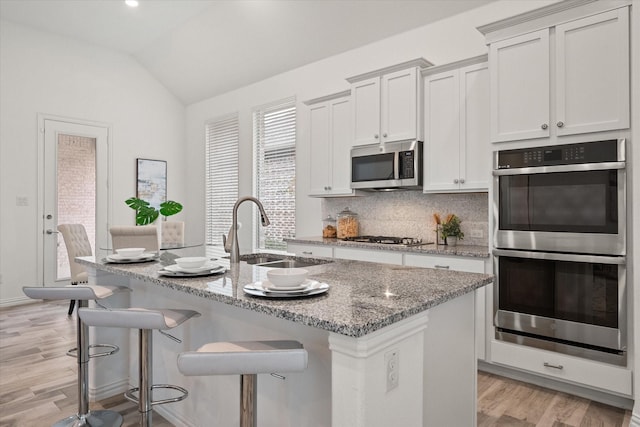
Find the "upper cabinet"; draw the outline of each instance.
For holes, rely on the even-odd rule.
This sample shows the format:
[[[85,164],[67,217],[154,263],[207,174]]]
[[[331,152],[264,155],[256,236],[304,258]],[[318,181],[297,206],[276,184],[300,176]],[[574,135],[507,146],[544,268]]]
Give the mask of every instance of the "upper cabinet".
[[[346,79],[351,83],[353,130],[353,145],[382,144],[389,142],[408,140],[422,140],[422,123],[421,119],[422,87],[420,83],[421,69],[433,65],[424,59],[418,59],[380,70],[353,77]]]
[[[309,118],[309,140],[310,160],[309,164],[310,180],[310,196],[321,197],[349,196],[354,195],[354,191],[350,187],[351,180],[350,171],[350,152],[352,145],[351,106],[351,99],[348,91],[341,93],[307,101]]]
[[[491,69],[490,119],[491,141],[497,142],[549,136],[550,107],[549,102],[550,91],[549,60],[549,29],[543,30],[491,44],[489,50]]]
[[[529,19],[524,15],[515,23],[492,24],[479,28],[487,37],[489,44],[489,60],[491,76],[491,141],[496,142],[561,136],[629,128],[630,103],[629,80],[629,12],[625,2],[596,2],[571,10],[561,9],[556,13],[548,13],[564,5],[550,6],[546,12],[535,11]],[[619,6],[615,9],[601,10],[612,4]],[[510,36],[516,31],[523,31],[520,35]]]
[[[424,177],[423,191],[427,193],[477,191],[488,191],[491,169],[489,135],[489,74],[486,55],[480,57],[428,69],[423,72],[425,105]]]

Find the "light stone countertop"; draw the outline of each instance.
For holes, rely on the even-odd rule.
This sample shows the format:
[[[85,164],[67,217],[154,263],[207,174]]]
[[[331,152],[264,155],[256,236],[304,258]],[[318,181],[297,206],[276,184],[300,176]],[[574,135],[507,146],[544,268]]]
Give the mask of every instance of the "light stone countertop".
[[[413,246],[383,244],[346,241],[334,238],[314,237],[300,237],[285,239],[286,243],[298,244],[334,246],[374,250],[382,250],[407,253],[437,255],[486,258],[490,256],[488,248],[484,246],[464,245],[458,244],[457,246],[428,244]]]
[[[325,263],[305,268],[309,271],[309,278],[329,284],[330,288],[325,294],[296,298],[271,298],[251,296],[242,291],[243,286],[258,281],[266,280],[267,267],[251,265],[243,261],[235,268],[229,269],[223,274],[202,277],[186,278],[168,277],[157,274],[163,266],[173,264],[176,257],[185,256],[180,250],[162,251],[160,259],[144,263],[120,264],[107,263],[92,257],[77,258],[78,262],[97,270],[144,281],[151,286],[161,286],[200,297],[288,320],[293,322],[352,337],[360,337],[477,289],[493,282],[493,275],[335,259],[313,259]],[[218,259],[219,264],[229,267],[229,259]],[[188,255],[195,255],[192,250]]]

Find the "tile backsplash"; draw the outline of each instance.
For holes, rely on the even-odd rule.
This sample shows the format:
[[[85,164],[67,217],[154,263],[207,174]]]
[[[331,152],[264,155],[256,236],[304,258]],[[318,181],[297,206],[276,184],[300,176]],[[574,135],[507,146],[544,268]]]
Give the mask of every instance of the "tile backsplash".
[[[488,193],[430,194],[424,194],[418,191],[397,191],[395,192],[367,193],[360,197],[336,198],[325,198],[322,202],[322,219],[329,215],[335,218],[338,212],[347,207],[354,212],[358,214],[360,226],[360,235],[380,235],[404,237],[416,237],[430,242],[435,241],[435,222],[432,214],[437,213],[444,217],[451,212],[461,219],[461,228],[465,235],[460,244],[488,246]],[[480,233],[481,237],[471,237],[475,233]]]

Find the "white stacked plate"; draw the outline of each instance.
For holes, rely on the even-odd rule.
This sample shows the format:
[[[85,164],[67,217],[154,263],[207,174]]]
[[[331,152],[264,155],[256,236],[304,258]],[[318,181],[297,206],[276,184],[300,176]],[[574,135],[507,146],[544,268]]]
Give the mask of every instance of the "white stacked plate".
[[[159,274],[167,276],[178,277],[188,277],[203,276],[221,273],[227,270],[222,266],[212,261],[207,261],[203,266],[196,268],[185,268],[181,267],[176,264],[169,265],[158,271]]]
[[[285,298],[302,297],[316,295],[324,293],[329,289],[329,285],[325,283],[321,283],[314,280],[307,279],[302,284],[290,287],[274,286],[268,281],[257,282],[244,286],[244,292],[251,295],[275,298]]]
[[[157,254],[152,252],[147,252],[140,255],[131,257],[124,256],[117,254],[113,254],[106,256],[105,261],[113,263],[127,263],[146,262],[154,260],[157,256]]]

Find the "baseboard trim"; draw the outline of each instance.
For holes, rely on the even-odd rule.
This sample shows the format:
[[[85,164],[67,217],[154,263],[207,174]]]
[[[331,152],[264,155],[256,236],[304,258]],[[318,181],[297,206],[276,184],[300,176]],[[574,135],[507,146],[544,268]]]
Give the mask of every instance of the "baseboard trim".
[[[478,360],[478,369],[482,371],[547,388],[584,398],[627,410],[632,410],[634,405],[634,400],[629,398],[592,389],[547,378],[542,377],[522,371],[493,364]],[[635,414],[636,418],[640,414]],[[636,427],[640,427],[639,423]]]
[[[3,307],[8,307],[13,306],[22,305],[35,302],[41,302],[41,300],[34,300],[28,297],[24,296],[20,297],[10,298],[4,299],[0,299],[0,308]]]
[[[632,415],[630,423],[630,427],[640,427],[640,412],[633,412]],[[636,411],[640,411],[640,407],[638,407]],[[640,406],[640,405],[635,405],[638,406]]]
[[[124,379],[119,381],[111,383],[99,388],[89,388],[89,397],[90,401],[93,401],[106,399],[118,394],[122,394],[134,386],[130,386],[128,379]]]

